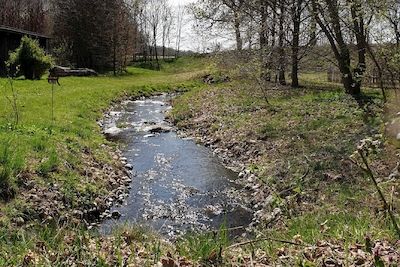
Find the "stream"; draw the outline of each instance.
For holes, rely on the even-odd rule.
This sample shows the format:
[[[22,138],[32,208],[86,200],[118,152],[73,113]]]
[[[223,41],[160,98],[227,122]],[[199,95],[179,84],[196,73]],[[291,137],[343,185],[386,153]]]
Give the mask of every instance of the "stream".
[[[113,133],[113,139],[123,143],[123,154],[127,162],[133,169],[131,188],[129,195],[122,204],[113,208],[122,216],[118,219],[108,219],[101,226],[101,231],[107,233],[117,226],[122,224],[136,224],[150,228],[168,238],[173,238],[190,231],[196,232],[217,229],[223,224],[227,227],[233,228],[242,226],[246,227],[252,221],[252,214],[243,201],[243,191],[235,182],[239,174],[223,166],[219,159],[206,147],[196,144],[193,140],[182,138],[177,134],[172,125],[165,121],[166,114],[171,108],[170,102],[172,95],[162,95],[134,101],[126,101],[112,111],[105,123],[106,127]],[[234,236],[244,233],[244,228],[233,231]]]

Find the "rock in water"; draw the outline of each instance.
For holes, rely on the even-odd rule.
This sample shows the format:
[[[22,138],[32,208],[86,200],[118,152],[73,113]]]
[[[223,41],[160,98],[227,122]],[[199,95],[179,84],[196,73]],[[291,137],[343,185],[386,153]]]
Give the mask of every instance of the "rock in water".
[[[121,133],[122,131],[123,130],[119,128],[114,126],[115,127],[112,127],[108,129],[107,128],[104,132],[104,134],[109,137],[114,137]]]
[[[129,170],[133,170],[133,166],[131,164],[127,164],[126,163],[125,168]]]
[[[111,217],[114,219],[119,219],[121,217],[121,213],[118,211],[116,210],[111,213]]]
[[[172,129],[171,127],[164,125],[154,125],[152,126],[147,127],[146,126],[145,131],[147,131],[151,133],[166,133],[171,131]]]

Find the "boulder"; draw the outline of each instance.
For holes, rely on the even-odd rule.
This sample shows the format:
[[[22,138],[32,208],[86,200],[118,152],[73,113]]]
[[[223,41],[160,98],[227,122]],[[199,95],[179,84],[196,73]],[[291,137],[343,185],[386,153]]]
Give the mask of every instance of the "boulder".
[[[105,130],[104,129],[104,134],[109,137],[114,137],[118,135],[122,132],[122,129],[119,128],[114,126],[114,127],[109,128]]]

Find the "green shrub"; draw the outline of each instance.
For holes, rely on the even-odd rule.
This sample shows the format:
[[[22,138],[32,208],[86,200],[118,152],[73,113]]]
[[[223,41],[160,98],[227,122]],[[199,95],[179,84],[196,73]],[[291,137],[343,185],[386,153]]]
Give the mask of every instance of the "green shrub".
[[[21,41],[20,45],[14,52],[10,53],[9,59],[6,63],[8,69],[11,76],[17,76],[24,75],[26,79],[34,80],[35,79],[40,79],[51,66],[52,66],[53,62],[52,58],[46,54],[44,50],[40,47],[39,42],[28,37],[24,36]]]

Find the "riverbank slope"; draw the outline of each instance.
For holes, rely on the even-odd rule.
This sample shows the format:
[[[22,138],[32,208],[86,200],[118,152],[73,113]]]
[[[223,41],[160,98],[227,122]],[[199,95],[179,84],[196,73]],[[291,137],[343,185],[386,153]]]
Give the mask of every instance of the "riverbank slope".
[[[399,181],[393,173],[397,160],[397,150],[392,141],[394,137],[386,135],[384,120],[384,104],[378,91],[367,89],[360,100],[345,94],[339,85],[322,82],[323,74],[310,73],[302,76],[303,89],[296,89],[271,83],[262,88],[258,82],[239,75],[234,70],[221,65],[213,78],[208,78],[209,85],[189,92],[175,100],[171,118],[185,135],[193,137],[200,143],[207,145],[227,164],[240,170],[241,181],[252,194],[252,202],[256,215],[255,221],[258,225],[256,242],[244,242],[240,249],[226,255],[228,260],[245,251],[268,264],[299,265],[310,263],[319,265],[365,263],[381,259],[399,263],[399,243],[390,218],[382,208],[382,203],[372,181],[352,162],[354,153],[362,139],[376,140],[380,145],[379,152],[367,159],[385,195],[389,199],[395,213],[399,213]],[[377,254],[369,253],[369,246],[382,251]],[[230,76],[221,83],[219,77]]]

